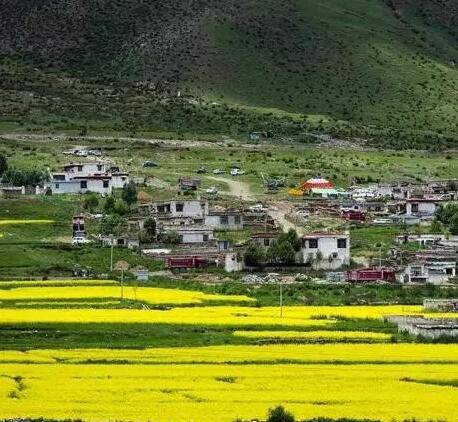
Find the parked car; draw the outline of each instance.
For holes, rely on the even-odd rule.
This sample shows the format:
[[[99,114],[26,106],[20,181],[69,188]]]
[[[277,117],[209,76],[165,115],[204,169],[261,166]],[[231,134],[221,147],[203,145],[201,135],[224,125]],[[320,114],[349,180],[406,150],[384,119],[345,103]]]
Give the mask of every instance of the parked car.
[[[81,245],[91,243],[91,241],[82,236],[77,236],[72,238],[72,244],[73,246],[77,245]]]
[[[296,211],[295,214],[300,217],[307,218],[308,218],[310,214],[309,213],[308,211],[299,209],[299,210]]]
[[[218,194],[218,188],[213,186],[214,187],[209,187],[206,191],[207,194],[216,195]]]
[[[245,173],[244,171],[237,168],[235,168],[231,170],[231,176],[237,176],[244,175]]]
[[[154,162],[150,160],[148,160],[143,163],[143,167],[149,167],[149,168],[153,167],[157,167],[158,165]]]
[[[98,157],[102,156],[102,151],[100,150],[94,149],[87,151],[88,155],[96,156]]]
[[[257,205],[250,206],[249,209],[251,212],[260,213],[265,212],[268,210],[261,204],[255,204]]]
[[[214,170],[213,169],[213,174],[217,174],[216,175],[220,174],[224,174],[225,172],[225,170],[223,169],[218,168]]]
[[[197,174],[203,174],[207,173],[207,168],[203,166],[199,167],[197,170]]]

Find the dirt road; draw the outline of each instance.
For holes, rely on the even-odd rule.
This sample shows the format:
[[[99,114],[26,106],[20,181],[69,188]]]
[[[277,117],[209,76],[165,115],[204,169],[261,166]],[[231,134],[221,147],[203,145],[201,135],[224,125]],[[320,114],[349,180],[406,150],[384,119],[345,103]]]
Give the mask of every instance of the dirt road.
[[[219,182],[227,184],[229,188],[229,195],[234,196],[243,200],[247,201],[251,201],[255,199],[251,192],[249,184],[245,182],[239,180],[220,177],[207,176],[207,179],[213,180]]]
[[[92,141],[111,141],[116,140],[128,142],[139,142],[166,147],[180,148],[193,147],[218,148],[222,146],[220,143],[204,141],[188,140],[168,140],[158,139],[138,138],[122,137],[100,136],[80,136],[58,135],[48,135],[26,134],[21,134],[13,133],[11,134],[4,134],[0,135],[3,139],[9,139],[19,141],[53,142],[58,142],[70,140],[77,142]]]
[[[268,213],[282,228],[284,232],[288,232],[290,229],[294,229],[299,235],[304,234],[305,231],[303,227],[297,225],[287,219],[285,215],[292,214],[294,207],[292,204],[286,201],[280,201],[272,204],[269,208]]]

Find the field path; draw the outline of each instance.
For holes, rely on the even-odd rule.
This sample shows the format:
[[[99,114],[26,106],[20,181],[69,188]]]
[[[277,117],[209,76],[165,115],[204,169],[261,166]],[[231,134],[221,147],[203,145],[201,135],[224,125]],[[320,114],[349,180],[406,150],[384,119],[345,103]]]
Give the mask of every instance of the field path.
[[[110,136],[81,136],[59,135],[46,135],[30,134],[9,133],[5,134],[0,134],[1,138],[19,141],[53,142],[67,141],[71,139],[71,140],[76,142],[81,141],[95,141],[99,140],[104,141],[111,141],[116,140],[128,142],[139,142],[166,147],[180,148],[193,147],[218,148],[222,146],[215,142],[193,140],[161,139],[139,138],[132,137]]]
[[[247,201],[253,200],[255,199],[251,191],[249,184],[238,180],[219,177],[207,176],[208,179],[227,184],[229,188],[229,194],[231,195]]]
[[[268,214],[281,226],[284,232],[288,232],[290,229],[294,229],[299,235],[304,234],[305,231],[303,227],[297,225],[287,219],[285,215],[291,214],[294,210],[294,205],[287,201],[278,201],[268,208]]]

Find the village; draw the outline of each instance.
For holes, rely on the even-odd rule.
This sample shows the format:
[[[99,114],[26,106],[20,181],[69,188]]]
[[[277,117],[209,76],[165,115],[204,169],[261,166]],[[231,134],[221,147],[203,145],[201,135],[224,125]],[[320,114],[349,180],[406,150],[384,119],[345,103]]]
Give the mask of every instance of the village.
[[[211,168],[199,165],[192,174],[184,174],[176,179],[173,190],[157,199],[146,191],[146,180],[137,174],[131,174],[99,150],[79,147],[62,152],[66,162],[58,171],[50,172],[45,182],[34,186],[1,185],[0,192],[5,199],[31,195],[53,197],[77,195],[87,203],[95,201],[96,205],[80,209],[68,223],[73,248],[83,248],[88,244],[102,248],[126,248],[162,265],[164,269],[176,276],[187,272],[231,274],[249,283],[266,283],[284,280],[290,283],[314,280],[319,283],[396,283],[404,285],[431,284],[446,287],[457,283],[456,269],[458,260],[458,229],[454,215],[458,198],[458,179],[434,180],[423,182],[372,183],[338,187],[324,173],[304,180],[287,180],[283,177],[270,177],[261,173],[257,182],[264,190],[255,196],[248,185],[240,179],[246,172],[239,166]],[[365,245],[363,252],[358,246],[365,231],[383,231],[383,237]],[[142,266],[132,269],[131,276],[146,281],[150,272]],[[141,167],[153,171],[159,166],[153,160],[144,160]],[[228,184],[230,191],[221,191],[219,186],[208,186],[210,182]],[[116,200],[121,194],[123,201]]]

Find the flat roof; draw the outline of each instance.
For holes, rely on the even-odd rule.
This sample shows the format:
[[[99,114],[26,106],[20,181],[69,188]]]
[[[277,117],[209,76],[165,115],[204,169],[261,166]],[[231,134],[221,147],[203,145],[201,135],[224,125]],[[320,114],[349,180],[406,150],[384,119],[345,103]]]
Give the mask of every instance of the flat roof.
[[[351,236],[347,233],[328,233],[318,232],[316,233],[310,233],[302,236],[302,238],[306,239],[310,239],[324,237],[322,238],[329,237],[349,237]]]

